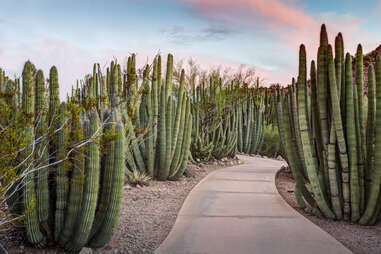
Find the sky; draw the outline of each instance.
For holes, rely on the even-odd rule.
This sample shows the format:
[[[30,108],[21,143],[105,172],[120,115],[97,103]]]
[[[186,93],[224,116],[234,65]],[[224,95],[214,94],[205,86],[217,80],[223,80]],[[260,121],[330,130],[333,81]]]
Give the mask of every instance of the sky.
[[[92,65],[96,62],[105,67],[114,58],[123,63],[131,53],[136,53],[138,66],[151,62],[158,52],[164,56],[169,53],[174,54],[175,61],[186,61],[191,58],[203,68],[237,68],[242,65],[253,68],[266,84],[278,83],[286,84],[296,75],[298,62],[298,48],[301,43],[306,44],[308,61],[316,58],[320,26],[325,22],[331,44],[336,34],[342,31],[344,38],[345,50],[354,54],[357,44],[361,42],[365,53],[375,49],[381,42],[381,0],[319,0],[136,0],[67,0],[63,1],[41,0],[2,0],[0,10],[0,67],[4,69],[11,75],[20,74],[25,60],[30,60],[48,76],[48,70],[53,64],[58,68],[62,99],[76,81],[92,71]]]

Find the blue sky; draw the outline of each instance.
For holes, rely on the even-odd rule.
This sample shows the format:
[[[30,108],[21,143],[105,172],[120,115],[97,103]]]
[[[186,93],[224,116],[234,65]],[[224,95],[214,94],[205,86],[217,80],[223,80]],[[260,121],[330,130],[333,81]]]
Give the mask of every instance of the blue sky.
[[[326,23],[332,43],[336,32],[343,32],[346,50],[353,53],[357,44],[361,42],[366,52],[375,48],[381,43],[380,19],[381,11],[381,0],[358,1],[350,0],[321,1],[279,0],[118,0],[70,0],[62,1],[40,0],[3,0],[0,9],[0,67],[11,73],[21,73],[23,63],[29,59],[39,68],[43,69],[46,76],[50,66],[54,65],[58,67],[61,86],[61,97],[63,98],[77,78],[81,78],[90,71],[93,63],[98,62],[105,66],[115,56],[122,62],[131,53],[137,53],[139,65],[152,61],[155,54],[159,52],[164,55],[171,52],[177,61],[186,60],[191,57],[204,68],[220,66],[235,68],[241,64],[255,68],[266,84],[278,82],[286,83],[296,74],[298,47],[300,43],[306,43],[309,59],[315,58],[320,24]]]

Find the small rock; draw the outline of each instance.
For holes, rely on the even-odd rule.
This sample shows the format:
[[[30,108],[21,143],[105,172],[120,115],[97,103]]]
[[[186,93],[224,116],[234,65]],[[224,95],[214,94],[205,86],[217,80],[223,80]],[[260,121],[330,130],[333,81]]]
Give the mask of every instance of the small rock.
[[[283,157],[280,155],[278,155],[276,159],[282,161],[284,161]]]
[[[93,254],[93,252],[91,248],[82,248],[82,249],[79,254]]]

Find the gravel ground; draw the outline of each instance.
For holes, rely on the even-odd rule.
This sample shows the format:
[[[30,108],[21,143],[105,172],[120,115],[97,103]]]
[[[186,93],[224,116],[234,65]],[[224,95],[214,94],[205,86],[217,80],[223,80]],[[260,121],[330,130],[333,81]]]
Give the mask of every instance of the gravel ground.
[[[321,218],[308,214],[298,207],[293,191],[295,186],[295,182],[290,172],[284,168],[279,172],[276,181],[277,189],[287,203],[304,216],[318,226],[338,240],[355,254],[381,254],[381,222],[374,226],[363,226],[349,222],[339,221],[334,221]]]
[[[199,165],[189,165],[183,177],[178,181],[168,181],[164,182],[154,181],[150,181],[149,186],[143,187],[132,187],[128,185],[124,186],[122,205],[117,226],[112,239],[106,246],[101,249],[94,250],[87,248],[82,249],[81,254],[100,253],[129,253],[134,254],[153,253],[169,233],[176,219],[178,213],[186,197],[193,187],[209,173],[217,169],[238,164],[239,160],[221,160]],[[65,253],[63,250],[55,248],[44,249],[42,250],[31,248],[25,240],[25,236],[19,231],[13,229],[6,232],[0,232],[0,242],[5,246],[9,253],[53,254],[54,253]]]

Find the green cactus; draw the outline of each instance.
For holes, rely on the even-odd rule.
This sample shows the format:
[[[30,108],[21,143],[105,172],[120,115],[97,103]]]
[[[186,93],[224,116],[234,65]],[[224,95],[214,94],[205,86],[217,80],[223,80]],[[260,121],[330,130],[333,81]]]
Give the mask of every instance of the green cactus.
[[[68,185],[68,168],[66,157],[67,153],[68,135],[66,126],[67,114],[66,104],[62,103],[59,108],[58,126],[61,126],[61,131],[58,132],[57,145],[57,154],[56,161],[65,161],[57,165],[56,190],[55,218],[54,237],[56,241],[58,241],[61,231],[65,222],[65,212],[67,204],[66,201],[67,199],[69,186]],[[44,204],[45,206],[48,204]]]
[[[114,152],[112,159],[110,153],[105,156],[110,158],[106,162],[113,160],[113,168],[105,169],[102,188],[110,188],[109,198],[107,206],[105,209],[106,212],[103,218],[102,223],[97,232],[90,242],[90,246],[97,247],[102,247],[111,239],[113,231],[117,221],[119,213],[121,203],[122,193],[124,181],[124,172],[125,168],[124,163],[125,145],[124,128],[122,124],[118,123],[115,126],[116,141],[112,142]],[[112,172],[111,178],[110,176],[108,170]],[[102,191],[102,198],[106,198],[103,193]]]
[[[89,120],[88,125],[86,128],[87,137],[92,141],[87,146],[87,150],[85,158],[85,183],[82,201],[82,205],[77,222],[77,227],[72,237],[70,244],[66,244],[66,249],[74,251],[80,250],[88,241],[89,236],[91,232],[91,228],[94,220],[97,203],[99,185],[100,167],[100,157],[98,140],[99,138],[97,133],[99,130],[99,118],[96,111],[93,110],[89,112]]]
[[[277,116],[281,143],[285,143],[286,157],[297,184],[295,194],[300,206],[304,209],[312,208],[311,212],[317,215],[321,212],[326,218],[349,220],[363,224],[374,224],[379,218],[381,209],[380,200],[380,187],[381,177],[377,169],[377,108],[378,104],[375,87],[381,79],[381,58],[377,59],[376,74],[375,79],[372,65],[368,69],[368,105],[367,109],[363,106],[365,100],[363,92],[363,70],[364,66],[361,45],[358,46],[355,62],[356,66],[356,84],[353,83],[352,68],[352,58],[350,54],[346,53],[344,65],[344,43],[341,33],[335,37],[335,60],[332,48],[328,43],[325,27],[323,24],[321,34],[321,41],[318,53],[318,69],[316,82],[315,63],[311,62],[311,94],[306,96],[305,57],[305,48],[301,46],[297,94],[292,86],[287,88],[288,93],[277,109]],[[302,150],[298,145],[299,135],[302,142]],[[308,104],[308,96],[311,97],[311,105]],[[278,113],[283,111],[283,107],[287,109],[284,114]],[[308,113],[312,112],[309,120]],[[297,103],[293,101],[296,96]],[[302,172],[302,167],[307,172]]]
[[[366,154],[365,179],[366,180],[365,187],[366,187],[365,192],[366,202],[369,196],[371,183],[371,174],[374,168],[374,152],[375,136],[375,132],[376,124],[375,126],[376,113],[375,108],[376,110],[375,86],[376,83],[373,65],[370,65],[368,71],[368,111],[366,131]]]
[[[28,241],[38,247],[44,247],[46,244],[46,239],[40,230],[37,206],[37,201],[35,189],[35,173],[33,170],[33,158],[30,157],[33,155],[32,145],[34,141],[34,128],[35,96],[35,86],[34,88],[35,78],[34,73],[35,69],[31,62],[29,61],[25,63],[22,75],[23,96],[22,107],[23,114],[26,119],[26,126],[25,128],[28,146],[26,148],[22,153],[21,161],[24,161],[23,165],[25,165],[24,174],[27,176],[23,179],[24,189],[22,190],[23,198],[23,206],[25,213],[25,224]]]
[[[381,181],[381,127],[381,57],[378,55],[376,62],[375,70],[376,74],[376,120],[375,125],[376,125],[375,148],[375,155],[374,167],[371,172],[372,176],[371,175],[372,183],[371,181],[369,196],[365,210],[359,222],[361,224],[368,224],[373,216],[378,216],[379,208],[377,212],[377,204],[379,200]]]
[[[66,175],[63,175],[62,182],[64,183],[67,181],[70,186],[66,207],[64,223],[60,233],[58,241],[61,246],[71,246],[71,242],[68,242],[74,234],[80,212],[82,208],[82,203],[85,180],[85,151],[84,147],[77,147],[72,153],[70,157],[71,167],[71,179],[65,178]],[[71,124],[70,137],[71,143],[76,144],[84,140],[85,136],[83,128],[83,122],[80,118],[81,110],[77,105],[71,105],[71,118],[72,116]],[[56,209],[60,209],[61,207],[57,205]]]
[[[36,187],[37,205],[39,221],[44,229],[46,233],[50,234],[50,230],[48,225],[49,209],[49,195],[48,172],[48,160],[48,152],[46,148],[47,143],[44,139],[44,135],[48,129],[47,116],[47,101],[45,88],[45,84],[43,72],[39,70],[36,75],[35,90],[35,121],[37,125],[35,141],[37,142],[36,148],[37,154],[36,152],[35,157],[36,161],[41,161],[41,169],[37,171],[37,185]]]

